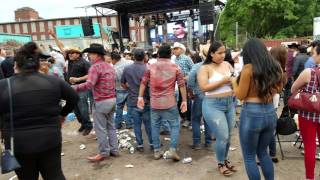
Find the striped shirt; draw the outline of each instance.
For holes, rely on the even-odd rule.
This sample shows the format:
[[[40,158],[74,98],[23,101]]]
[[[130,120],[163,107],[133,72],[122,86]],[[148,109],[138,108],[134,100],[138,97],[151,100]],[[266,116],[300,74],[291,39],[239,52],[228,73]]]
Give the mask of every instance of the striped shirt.
[[[317,79],[316,71],[318,71],[318,74],[320,74],[320,67],[316,67],[311,69],[311,77],[310,81],[305,87],[303,90],[303,92],[312,93],[316,93],[316,92],[320,93],[320,86],[319,82],[320,80]],[[316,122],[320,123],[320,113],[309,112],[303,111],[299,111],[299,115],[300,115],[308,120],[313,120],[311,121]]]
[[[109,64],[106,63],[102,61],[96,61],[90,68],[88,74],[88,78],[86,82],[78,85],[73,86],[74,88],[77,92],[82,91],[84,91],[92,89],[93,91],[93,96],[95,101],[102,101],[107,99],[114,98],[116,97],[115,92],[115,81],[116,77],[114,68]]]

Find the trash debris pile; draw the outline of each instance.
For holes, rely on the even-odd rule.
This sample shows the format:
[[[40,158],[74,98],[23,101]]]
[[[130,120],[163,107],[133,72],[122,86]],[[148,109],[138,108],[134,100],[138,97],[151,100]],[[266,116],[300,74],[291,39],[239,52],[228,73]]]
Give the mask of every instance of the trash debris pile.
[[[134,133],[128,130],[129,129],[125,129],[123,130],[117,131],[117,135],[119,147],[120,152],[121,151],[127,151],[131,154],[133,154],[135,150],[134,146],[135,142],[136,144],[135,137]]]

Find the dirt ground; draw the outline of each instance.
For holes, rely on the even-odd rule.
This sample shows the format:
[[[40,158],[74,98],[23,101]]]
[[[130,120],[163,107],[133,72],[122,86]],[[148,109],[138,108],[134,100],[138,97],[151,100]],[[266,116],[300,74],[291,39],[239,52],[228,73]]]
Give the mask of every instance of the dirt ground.
[[[63,128],[63,151],[65,155],[62,158],[63,171],[68,180],[215,180],[219,179],[242,180],[247,179],[245,171],[239,143],[238,132],[238,128],[235,128],[232,139],[232,147],[237,148],[233,151],[230,151],[230,159],[237,167],[238,171],[230,177],[226,178],[220,174],[217,170],[215,155],[213,149],[192,150],[189,146],[192,142],[192,134],[190,130],[182,128],[181,132],[179,150],[181,157],[192,157],[193,161],[189,164],[184,164],[181,162],[174,162],[162,159],[157,161],[152,159],[152,152],[145,146],[145,153],[137,153],[131,154],[127,151],[121,153],[121,157],[109,159],[99,163],[89,163],[85,157],[97,154],[97,144],[93,134],[85,137],[77,133],[78,125],[77,121],[73,121],[65,124]],[[289,143],[282,143],[285,155],[295,157],[288,157],[282,160],[277,143],[279,163],[275,165],[275,170],[276,180],[300,180],[304,179],[304,167],[303,158],[301,155],[301,150]],[[167,149],[169,142],[163,139],[167,136],[162,136],[163,149]],[[15,175],[11,173],[6,175],[1,175],[1,180],[6,180]],[[281,137],[281,139],[294,140],[295,136],[289,137]],[[78,147],[82,144],[86,144],[86,149],[82,150]],[[125,168],[129,164],[135,165],[133,168]],[[317,162],[317,169],[319,169],[319,162]]]

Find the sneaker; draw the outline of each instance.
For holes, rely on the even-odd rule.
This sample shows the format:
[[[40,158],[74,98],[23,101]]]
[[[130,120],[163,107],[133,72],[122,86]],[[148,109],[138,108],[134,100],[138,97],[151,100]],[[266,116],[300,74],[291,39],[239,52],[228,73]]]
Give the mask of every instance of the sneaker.
[[[79,133],[83,132],[85,129],[82,125],[78,130]]]
[[[93,128],[88,128],[84,130],[82,135],[85,136],[89,135],[92,129]]]
[[[139,152],[144,152],[144,147],[143,146],[139,146],[135,148],[137,149],[136,150]]]
[[[199,144],[195,144],[197,145],[191,145],[191,148],[195,150],[200,150],[201,149],[201,145]]]
[[[170,135],[170,132],[165,130],[166,131],[162,131],[161,130],[160,135]]]
[[[180,161],[180,159],[179,155],[178,155],[176,150],[172,149],[170,149],[169,158],[170,159],[172,159],[174,161]]]
[[[190,123],[190,122],[185,120],[182,124],[183,127],[188,128]]]
[[[212,144],[204,144],[204,149],[209,150],[207,151],[212,151]]]
[[[279,161],[277,157],[271,157],[273,163],[278,163]]]
[[[86,158],[91,162],[99,162],[104,160],[108,157],[98,154],[97,155],[89,157]]]
[[[117,151],[112,151],[111,153],[110,151],[110,156],[115,157],[119,157],[120,155],[121,154]]]
[[[159,160],[161,157],[162,159],[163,153],[164,155],[163,151],[155,151],[154,154],[154,158],[155,160]]]

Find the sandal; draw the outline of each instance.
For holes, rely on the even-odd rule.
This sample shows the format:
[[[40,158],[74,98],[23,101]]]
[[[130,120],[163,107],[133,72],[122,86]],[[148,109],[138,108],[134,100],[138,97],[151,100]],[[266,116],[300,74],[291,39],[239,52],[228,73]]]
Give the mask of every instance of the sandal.
[[[233,173],[230,169],[229,169],[223,164],[218,164],[218,169],[221,174],[227,177],[231,176]]]
[[[230,161],[226,160],[225,159],[225,164],[224,164],[229,170],[233,172],[237,172],[237,171],[234,165],[232,165]]]

